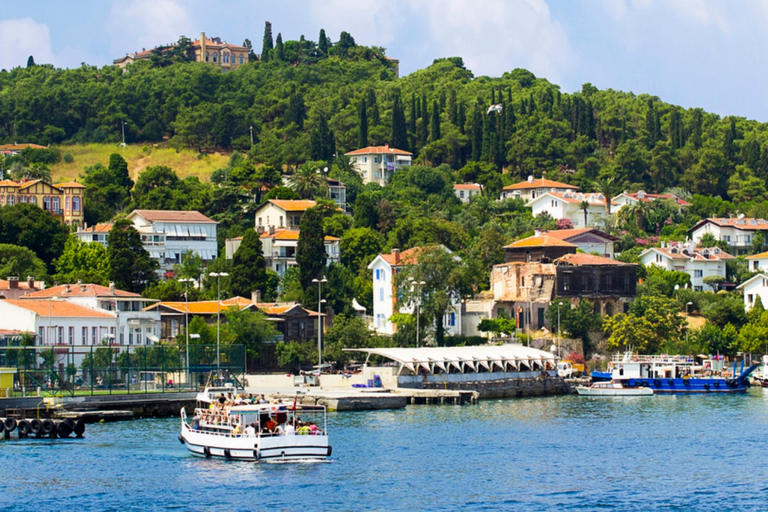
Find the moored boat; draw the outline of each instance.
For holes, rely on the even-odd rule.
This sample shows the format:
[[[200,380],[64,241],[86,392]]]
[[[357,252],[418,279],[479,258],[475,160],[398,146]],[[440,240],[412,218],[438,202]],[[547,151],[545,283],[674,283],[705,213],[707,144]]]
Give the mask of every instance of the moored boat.
[[[610,396],[617,397],[640,396],[650,396],[655,393],[651,388],[643,387],[625,387],[621,382],[608,381],[610,382],[596,382],[588,386],[576,386],[577,394],[584,396]]]
[[[212,397],[212,393],[203,393],[192,417],[188,417],[184,408],[181,412],[181,431],[179,439],[194,456],[258,462],[325,461],[333,452],[328,439],[326,409],[322,406],[304,406],[297,404],[269,403],[240,404],[226,399],[226,395],[220,395],[225,400],[205,400]]]
[[[715,371],[709,363],[697,364],[692,356],[644,355],[630,355],[626,354],[613,360],[612,380],[628,388],[650,388],[656,393],[734,393],[745,392],[749,385],[748,377],[759,365],[752,365],[745,369],[743,361],[739,373],[735,361],[730,376],[725,370]]]

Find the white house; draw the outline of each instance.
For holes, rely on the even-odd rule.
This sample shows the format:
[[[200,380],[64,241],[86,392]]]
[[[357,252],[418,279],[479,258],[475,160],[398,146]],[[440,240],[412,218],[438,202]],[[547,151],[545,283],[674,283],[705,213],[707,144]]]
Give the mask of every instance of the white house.
[[[82,228],[76,231],[75,235],[80,241],[88,243],[99,243],[106,247],[108,246],[107,236],[113,225],[112,223],[100,223],[89,227],[86,225]]]
[[[116,313],[93,309],[64,300],[33,300],[9,299],[0,301],[0,329],[27,332],[36,336],[35,345],[52,347],[59,346],[74,347],[74,361],[68,359],[66,351],[55,352],[57,358],[55,364],[62,372],[67,364],[73,363],[79,366],[85,354],[94,346],[100,346],[102,342],[110,340],[116,329]]]
[[[174,264],[181,264],[182,256],[188,251],[194,252],[207,262],[215,260],[217,256],[217,223],[201,213],[196,211],[135,210],[126,217],[141,234],[142,243],[151,256],[160,262],[160,271],[172,270]]]
[[[672,194],[649,194],[642,190],[635,193],[630,193],[626,191],[614,197],[612,201],[618,204],[617,211],[624,207],[624,206],[637,204],[641,202],[645,203],[660,200],[673,200],[678,206],[678,210],[681,211],[685,208],[692,206],[692,203],[684,200]]]
[[[453,187],[455,196],[463,203],[468,203],[473,196],[480,195],[482,194],[482,185],[477,184],[473,183],[467,183],[463,184],[454,184]]]
[[[543,178],[535,179],[531,174],[526,181],[507,186],[502,189],[501,195],[501,199],[520,198],[528,202],[548,192],[572,192],[578,190],[579,187]]]
[[[404,167],[410,166],[412,162],[412,153],[402,150],[394,148],[390,148],[387,143],[383,146],[371,146],[346,153],[345,155],[350,157],[351,162],[362,175],[364,183],[376,183],[385,186],[397,170]]]
[[[95,284],[85,284],[78,283],[60,285],[28,294],[20,298],[20,303],[46,301],[56,303],[57,299],[63,300],[95,311],[107,314],[113,318],[109,333],[115,343],[122,345],[151,345],[156,341],[160,331],[160,315],[155,311],[144,311],[144,308],[158,301],[154,299],[147,299],[138,294],[117,289],[112,284],[108,287]],[[102,340],[102,335],[97,341]]]
[[[604,257],[613,259],[614,255],[614,242],[619,240],[618,238],[594,228],[576,228],[542,232],[542,235],[568,242],[577,246],[577,248],[588,254],[597,253]]]
[[[396,311],[396,292],[394,282],[394,277],[400,269],[410,265],[417,265],[419,254],[424,248],[417,247],[401,252],[395,248],[390,254],[380,254],[367,266],[373,273],[373,313],[374,327],[378,333],[390,335],[397,331],[397,325],[390,320],[395,312],[412,313],[415,304],[402,307]],[[461,335],[461,302],[459,297],[455,297],[443,320],[446,335]]]
[[[697,291],[705,290],[704,278],[711,276],[719,276],[726,278],[726,261],[734,259],[734,257],[718,248],[696,248],[693,242],[684,243],[678,242],[669,242],[668,244],[662,243],[662,247],[655,247],[644,250],[639,256],[640,262],[646,266],[655,265],[666,270],[684,272],[690,275],[692,288]]]
[[[300,232],[296,230],[271,228],[266,232],[261,234],[262,251],[268,268],[278,273],[281,278],[287,269],[297,265],[296,254]],[[325,235],[326,266],[340,261],[340,238]],[[242,237],[226,240],[226,258],[231,259],[239,247],[242,241]]]
[[[605,217],[605,197],[598,193],[591,193],[587,194],[575,192],[546,192],[528,202],[526,206],[532,208],[532,213],[535,217],[547,212],[554,220],[565,218],[570,220],[574,228],[584,228],[593,223],[593,219],[600,217]],[[587,212],[581,209],[582,203],[586,201],[587,205]]]
[[[759,297],[764,307],[768,302],[768,274],[760,273],[739,285],[737,288],[743,291],[743,297],[745,305],[745,309],[748,311],[753,307],[756,301],[757,297]]]
[[[708,218],[700,221],[688,230],[689,238],[696,243],[700,242],[702,237],[710,232],[716,239],[727,242],[731,247],[731,252],[736,255],[746,254],[752,250],[752,243],[754,236],[761,232],[764,238],[763,248],[768,244],[768,221],[763,219],[747,218],[743,214],[735,218]]]
[[[748,263],[748,267],[750,272],[759,272],[768,267],[768,252],[764,252],[759,254],[758,254],[747,257]]]
[[[255,213],[255,228],[258,234],[266,232],[270,229],[298,229],[304,212],[310,208],[316,206],[316,202],[312,200],[282,200],[275,199],[267,201],[258,207]]]

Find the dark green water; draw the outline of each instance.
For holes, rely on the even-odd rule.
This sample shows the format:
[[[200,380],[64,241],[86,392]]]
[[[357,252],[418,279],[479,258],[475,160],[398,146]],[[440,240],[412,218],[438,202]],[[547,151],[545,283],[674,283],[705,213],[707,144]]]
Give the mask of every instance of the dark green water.
[[[28,440],[0,441],[0,508],[21,510],[400,510],[768,510],[768,392],[755,387],[742,396],[657,396],[645,398],[582,398],[576,396],[483,402],[477,406],[409,406],[406,410],[329,414],[329,428],[334,452],[331,464],[258,465],[193,458],[177,440],[179,421],[168,419],[89,425],[85,439],[64,441]]]

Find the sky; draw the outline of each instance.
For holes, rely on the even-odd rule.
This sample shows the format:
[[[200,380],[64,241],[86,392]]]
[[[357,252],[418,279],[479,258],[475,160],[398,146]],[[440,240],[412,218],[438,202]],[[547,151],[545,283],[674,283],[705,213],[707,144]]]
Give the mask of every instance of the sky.
[[[271,21],[275,38],[280,31],[284,40],[298,39],[302,34],[315,42],[322,27],[334,42],[342,30],[350,33],[358,44],[385,47],[389,56],[400,60],[401,77],[430,65],[435,58],[460,56],[475,76],[495,76],[522,67],[560,86],[564,92],[575,92],[588,82],[599,88],[657,95],[661,100],[688,108],[699,107],[722,116],[735,115],[768,123],[768,68],[760,56],[768,47],[768,0],[288,0],[230,0],[224,3],[199,0],[35,0],[21,1],[2,0],[0,12],[0,69],[26,65],[29,54],[39,63],[50,63],[58,67],[77,67],[84,63],[102,66],[127,53],[174,42],[183,34],[196,40],[201,32],[238,45],[249,38],[260,53],[265,21]]]

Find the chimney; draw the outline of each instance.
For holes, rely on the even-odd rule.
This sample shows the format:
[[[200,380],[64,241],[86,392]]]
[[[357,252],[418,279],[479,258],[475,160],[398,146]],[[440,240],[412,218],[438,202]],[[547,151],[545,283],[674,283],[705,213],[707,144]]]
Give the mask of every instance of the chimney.
[[[109,285],[110,294],[113,295],[115,294],[115,284],[114,282],[110,282]]]
[[[392,254],[394,257],[395,263],[396,265],[399,264],[400,260],[400,250],[398,249],[394,249],[392,250]]]
[[[206,40],[205,33],[201,31],[200,42],[200,62],[204,62],[206,61],[205,57],[206,49]]]
[[[65,293],[70,293],[71,289],[70,290],[70,286],[69,284],[65,284]]]
[[[18,277],[14,276],[9,276],[7,280],[8,280],[9,284],[9,289],[18,289]]]
[[[251,292],[251,301],[256,304],[261,303],[261,294],[260,290],[255,290]]]
[[[27,280],[28,288],[33,291],[35,283],[35,279],[34,276],[27,276]]]
[[[542,234],[542,233],[541,229],[535,229],[534,232],[534,236],[541,236]]]

